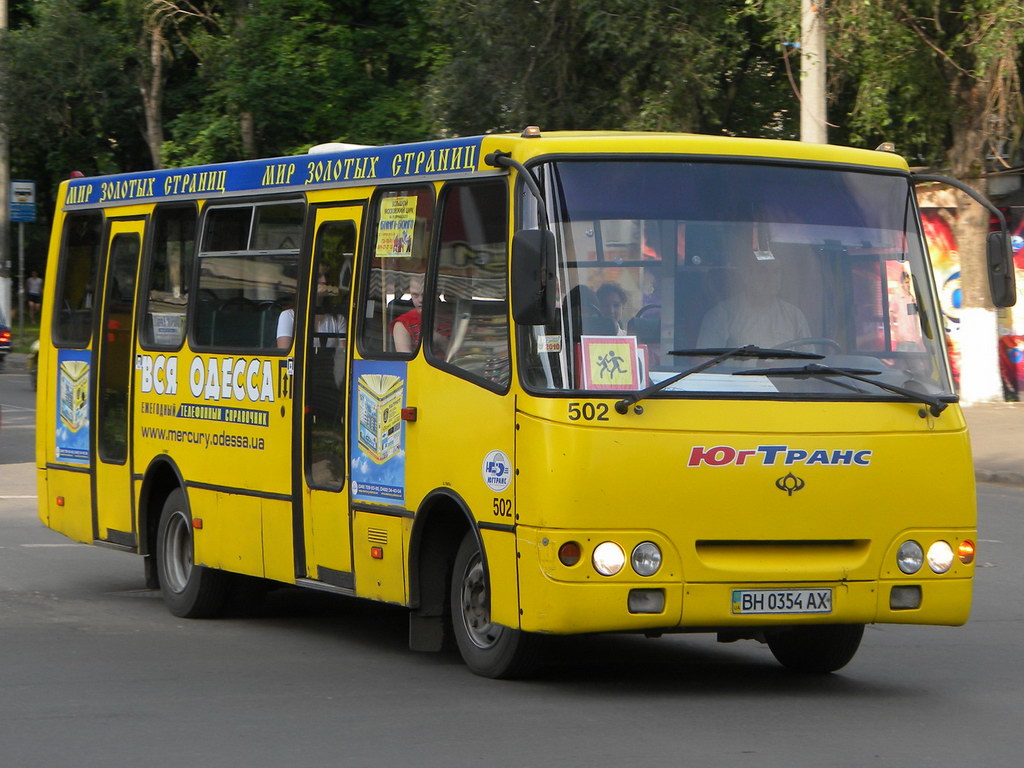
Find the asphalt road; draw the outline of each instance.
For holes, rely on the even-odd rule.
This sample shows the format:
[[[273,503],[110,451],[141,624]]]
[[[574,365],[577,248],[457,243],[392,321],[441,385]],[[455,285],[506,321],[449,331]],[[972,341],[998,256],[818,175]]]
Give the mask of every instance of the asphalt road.
[[[583,638],[557,643],[549,666],[538,680],[508,683],[476,678],[454,656],[415,654],[406,649],[406,616],[401,609],[285,588],[272,593],[265,604],[216,621],[178,620],[166,611],[158,595],[145,590],[138,557],[74,544],[38,524],[29,465],[0,459],[0,766],[87,766],[281,766],[741,766],[1018,766],[1024,753],[1024,665],[1020,664],[1024,571],[1024,489],[980,485],[981,533],[973,619],[963,628],[869,626],[858,656],[841,673],[819,678],[795,677],[778,666],[766,648],[751,642],[720,646],[709,636]],[[5,374],[0,377],[0,456],[20,457],[33,432],[19,421],[32,400],[22,401]]]

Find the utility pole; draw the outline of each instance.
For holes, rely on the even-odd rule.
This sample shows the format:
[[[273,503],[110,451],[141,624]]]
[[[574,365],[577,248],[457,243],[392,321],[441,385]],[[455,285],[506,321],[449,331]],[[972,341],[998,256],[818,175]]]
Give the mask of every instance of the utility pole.
[[[6,124],[0,119],[0,313],[10,322],[11,276],[10,243],[10,185],[9,142]],[[0,34],[5,34],[8,26],[8,0],[0,0]],[[0,72],[0,89],[6,85],[6,72]]]
[[[801,99],[800,134],[801,141],[822,144],[828,143],[827,135],[826,82],[827,67],[824,10],[824,0],[801,0],[801,75],[800,79]]]

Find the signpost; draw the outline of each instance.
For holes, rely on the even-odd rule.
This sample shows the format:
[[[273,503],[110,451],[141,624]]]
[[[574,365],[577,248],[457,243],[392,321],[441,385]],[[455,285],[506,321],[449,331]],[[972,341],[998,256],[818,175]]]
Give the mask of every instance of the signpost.
[[[10,184],[10,222],[18,224],[19,289],[18,296],[19,339],[24,343],[25,284],[24,267],[24,223],[36,222],[36,185],[34,181],[18,180],[12,180]]]

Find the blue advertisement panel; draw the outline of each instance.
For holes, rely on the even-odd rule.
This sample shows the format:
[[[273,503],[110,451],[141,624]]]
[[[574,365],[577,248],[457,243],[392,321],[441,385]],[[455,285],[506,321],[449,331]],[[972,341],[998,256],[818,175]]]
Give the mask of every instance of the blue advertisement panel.
[[[405,426],[401,416],[406,400],[406,362],[356,360],[353,364],[352,430],[351,491],[353,500],[400,505],[405,502]]]
[[[353,184],[368,184],[414,177],[426,177],[476,172],[480,159],[481,137],[474,137],[378,147],[365,147],[297,156],[226,163],[178,169],[165,169],[111,176],[73,179],[69,182],[64,202],[65,209],[169,199],[206,198],[263,191],[299,190]]]
[[[87,465],[90,461],[89,383],[91,362],[91,352],[87,350],[59,350],[57,371],[56,430],[56,461]]]

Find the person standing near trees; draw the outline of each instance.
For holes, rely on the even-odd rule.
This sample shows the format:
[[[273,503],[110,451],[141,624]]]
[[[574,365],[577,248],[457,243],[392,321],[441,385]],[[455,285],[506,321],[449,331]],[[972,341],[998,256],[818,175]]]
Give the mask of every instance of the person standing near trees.
[[[32,324],[37,322],[41,304],[43,281],[39,276],[36,270],[32,270],[25,283],[26,297],[29,319]]]

